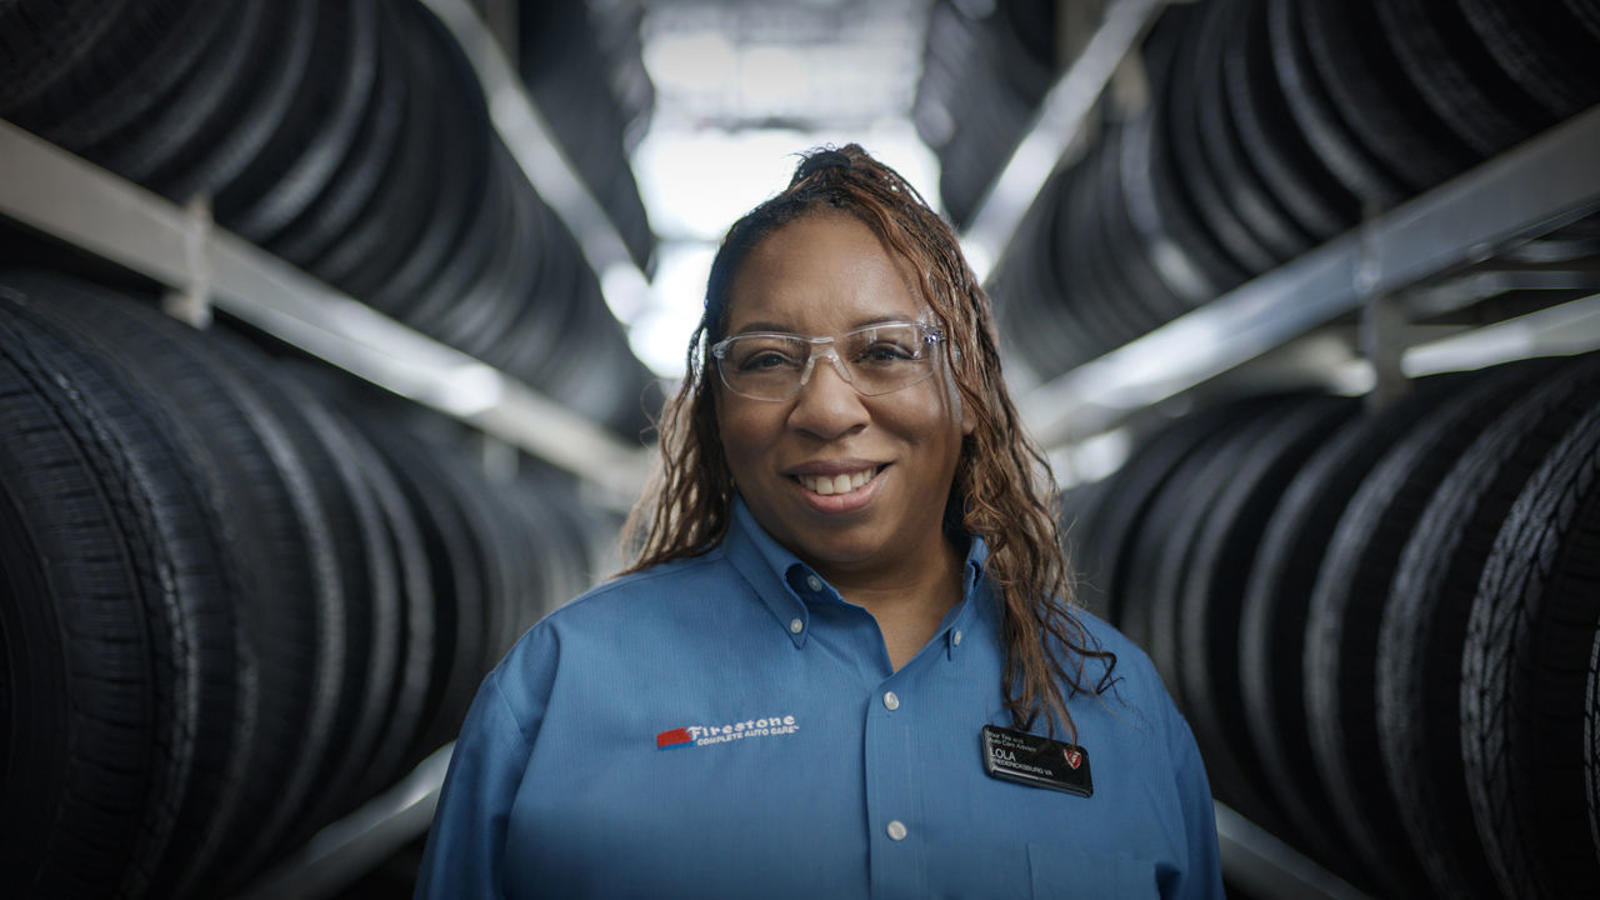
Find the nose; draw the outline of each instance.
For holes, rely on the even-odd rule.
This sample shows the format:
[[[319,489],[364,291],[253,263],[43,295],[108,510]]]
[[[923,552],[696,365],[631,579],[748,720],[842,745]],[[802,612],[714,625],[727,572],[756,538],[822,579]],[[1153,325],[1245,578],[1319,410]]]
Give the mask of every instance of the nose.
[[[839,356],[834,346],[827,344],[813,347],[800,378],[801,387],[802,391],[814,374],[819,357],[828,359],[841,379],[848,383],[853,383],[853,374],[849,368]]]
[[[860,395],[851,384],[849,371],[832,347],[815,348],[803,373],[800,391],[795,400],[788,419],[790,426],[827,440],[843,437],[865,427],[870,417]],[[817,366],[818,357],[827,357],[832,366]]]

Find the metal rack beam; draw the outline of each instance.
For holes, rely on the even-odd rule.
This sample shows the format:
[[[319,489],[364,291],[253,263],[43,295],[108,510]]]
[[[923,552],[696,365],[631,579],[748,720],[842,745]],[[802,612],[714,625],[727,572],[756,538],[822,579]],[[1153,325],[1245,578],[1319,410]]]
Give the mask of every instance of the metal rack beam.
[[[1125,345],[1037,387],[1020,398],[1021,415],[1045,447],[1061,446],[1103,432],[1133,411],[1167,399],[1363,307],[1371,298],[1395,295],[1420,281],[1493,256],[1512,242],[1600,210],[1600,109],[1595,107],[1334,240]],[[1436,292],[1415,312],[1439,314]]]
[[[1046,94],[1033,121],[990,186],[961,240],[980,282],[1011,241],[1026,212],[1072,143],[1081,135],[1089,116],[1117,69],[1140,40],[1168,0],[1119,0],[1109,7],[1104,20],[1083,51]]]
[[[602,289],[611,310],[638,310],[648,302],[649,282],[630,256],[626,244],[557,141],[552,130],[528,95],[502,47],[467,0],[422,0],[452,32],[475,69],[488,105],[492,124],[535,189],[578,240],[587,261],[601,280]]]
[[[1254,896],[1280,896],[1334,900],[1364,900],[1366,895],[1295,850],[1220,801],[1213,801],[1223,873],[1229,883],[1247,890]]]
[[[303,848],[248,886],[236,900],[309,900],[332,895],[427,831],[436,808],[454,747],[453,742],[430,755],[394,787],[372,799],[353,812],[319,831]]]
[[[595,483],[625,505],[644,485],[649,455],[489,365],[423,335],[338,292],[300,270],[157,195],[0,120],[0,155],[8,173],[0,182],[0,213],[146,276],[177,291],[205,293],[219,309],[370,382],[467,423]]]

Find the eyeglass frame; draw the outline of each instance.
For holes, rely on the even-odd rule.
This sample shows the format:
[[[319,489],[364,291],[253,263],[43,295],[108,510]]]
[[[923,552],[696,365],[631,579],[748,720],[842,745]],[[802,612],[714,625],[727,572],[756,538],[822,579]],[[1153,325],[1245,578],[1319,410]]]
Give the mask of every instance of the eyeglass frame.
[[[861,396],[870,397],[885,396],[911,387],[930,379],[935,371],[931,364],[926,374],[913,381],[875,394],[866,393],[856,383],[849,363],[840,357],[836,348],[839,340],[861,333],[889,327],[903,326],[916,328],[919,332],[919,344],[930,348],[945,344],[946,338],[941,328],[931,323],[907,320],[893,320],[869,324],[833,335],[815,336],[773,331],[747,332],[728,336],[710,346],[709,350],[722,385],[738,396],[765,402],[788,402],[798,396],[808,383],[819,355],[817,346],[830,345],[823,355],[832,361],[836,373]],[[745,393],[733,387],[722,366],[729,346],[740,338],[763,337],[793,339],[810,345],[805,363],[793,392],[783,398],[763,397]]]

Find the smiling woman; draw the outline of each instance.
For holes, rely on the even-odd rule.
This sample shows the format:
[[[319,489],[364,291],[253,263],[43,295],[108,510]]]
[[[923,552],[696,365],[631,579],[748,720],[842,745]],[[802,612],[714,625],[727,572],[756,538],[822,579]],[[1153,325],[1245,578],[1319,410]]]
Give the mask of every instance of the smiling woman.
[[[1210,794],[1193,738],[1145,656],[1110,627],[1072,606],[1051,508],[1048,467],[1023,433],[1003,382],[988,305],[950,230],[897,174],[853,145],[806,156],[787,189],[734,224],[711,269],[704,316],[689,349],[686,381],[662,417],[660,476],[631,521],[638,558],[625,574],[557,611],[531,630],[485,682],[461,735],[424,860],[423,896],[740,896],[754,891],[785,896],[1221,896]],[[747,724],[782,717],[782,730]]]

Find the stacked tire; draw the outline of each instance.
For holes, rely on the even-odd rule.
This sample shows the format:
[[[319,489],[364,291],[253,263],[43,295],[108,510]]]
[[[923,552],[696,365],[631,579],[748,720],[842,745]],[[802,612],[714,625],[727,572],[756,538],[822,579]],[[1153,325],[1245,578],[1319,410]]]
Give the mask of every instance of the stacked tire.
[[[540,199],[490,127],[485,101],[471,65],[444,26],[417,0],[180,0],[64,3],[20,0],[0,6],[0,116],[179,203],[205,202],[219,224],[373,307],[504,370],[630,438],[647,423],[640,397],[652,380],[632,354],[573,235]],[[648,254],[649,226],[640,218],[629,231],[632,244]]]
[[[522,2],[518,7],[518,63],[522,80],[548,120],[590,192],[594,194],[621,235],[636,265],[647,273],[652,268],[655,240],[628,158],[647,130],[654,107],[655,90],[643,63],[640,30],[643,11],[637,0],[609,0],[595,3],[560,3]]]
[[[583,521],[571,485],[547,473],[495,485],[461,448],[402,427],[367,404],[342,412],[292,368],[239,339],[188,329],[136,299],[48,272],[0,272],[0,527],[0,768],[0,880],[17,896],[226,896],[334,819],[385,788],[454,735],[479,680],[523,629],[587,583],[592,525]]]
[[[1378,412],[1348,398],[1288,394],[1235,401],[1175,421],[1148,439],[1113,478],[1070,494],[1066,505],[1089,602],[1147,649],[1195,731],[1217,796],[1350,881],[1382,897],[1561,897],[1600,881],[1600,829],[1595,743],[1600,631],[1600,356],[1541,359],[1419,381],[1407,397]]]
[[[1140,50],[1151,97],[1138,111],[1106,110],[1097,136],[1078,157],[1065,161],[1049,189],[1041,193],[990,284],[1004,332],[1040,376],[1049,377],[1101,355],[1348,230],[1364,217],[1381,212],[1600,102],[1600,70],[1587,62],[1600,53],[1600,5],[1591,0],[1529,5],[1511,0],[1358,0],[1346,4],[1313,0],[1208,0],[1166,8]]]
[[[969,224],[989,186],[1032,120],[1034,112],[1060,68],[1056,40],[1057,4],[1044,0],[1002,0],[989,4],[939,0],[931,5],[921,72],[914,97],[913,116],[919,136],[938,156],[941,168],[939,187],[945,211],[959,229]]]

